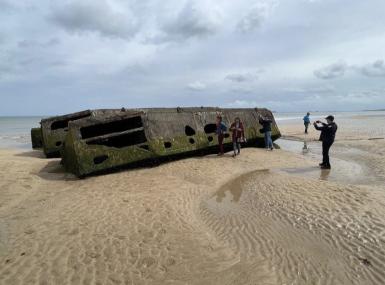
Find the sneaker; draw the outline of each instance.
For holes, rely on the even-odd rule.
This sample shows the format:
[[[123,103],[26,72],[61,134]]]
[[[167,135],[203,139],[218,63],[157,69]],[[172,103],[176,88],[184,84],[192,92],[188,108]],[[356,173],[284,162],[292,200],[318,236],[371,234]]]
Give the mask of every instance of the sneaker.
[[[331,169],[331,166],[329,165],[323,165],[322,164],[321,169]]]

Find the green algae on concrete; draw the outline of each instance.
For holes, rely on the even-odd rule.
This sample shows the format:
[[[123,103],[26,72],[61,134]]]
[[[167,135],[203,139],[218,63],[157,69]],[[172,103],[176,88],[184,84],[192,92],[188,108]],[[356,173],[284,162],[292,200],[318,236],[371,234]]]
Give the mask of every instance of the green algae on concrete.
[[[215,119],[220,114],[228,128],[236,117],[240,117],[245,127],[245,136],[247,141],[243,146],[263,146],[264,138],[260,131],[261,126],[258,121],[259,115],[271,118],[273,122],[272,134],[273,140],[281,136],[272,113],[266,109],[230,109],[208,108],[163,108],[159,109],[147,109],[125,110],[114,116],[101,115],[88,117],[78,120],[70,121],[62,152],[62,161],[67,171],[79,176],[84,176],[144,161],[162,159],[170,157],[189,156],[199,153],[204,153],[216,151],[218,147],[217,137],[215,133]],[[231,134],[227,132],[224,143],[228,150],[231,146]]]
[[[91,115],[91,111],[89,110],[79,112],[60,116],[51,117],[41,120],[41,124],[43,143],[43,148],[44,152],[47,157],[60,157],[60,152],[62,148],[65,137],[68,130],[68,123],[73,120],[81,119],[87,117]]]
[[[106,117],[110,116],[114,116],[124,111],[120,109],[98,109],[96,110],[86,110],[74,113],[59,116],[51,117],[41,120],[42,139],[44,152],[47,157],[60,157],[61,155],[64,143],[68,130],[68,126],[69,122],[79,120],[90,117],[98,116],[102,116]]]

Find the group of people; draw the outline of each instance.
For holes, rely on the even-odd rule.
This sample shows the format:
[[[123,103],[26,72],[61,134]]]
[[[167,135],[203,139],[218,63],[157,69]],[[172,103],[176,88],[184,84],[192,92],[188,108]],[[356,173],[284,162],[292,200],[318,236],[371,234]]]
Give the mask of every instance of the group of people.
[[[239,117],[236,117],[231,125],[229,129],[232,134],[233,152],[234,150],[233,157],[235,157],[240,154],[241,144],[242,142],[246,142],[246,139],[244,131],[244,127]],[[264,133],[265,145],[267,150],[274,150],[273,143],[271,136],[272,127],[272,120],[261,116],[259,118],[259,123],[263,126],[260,130],[261,133]],[[224,123],[221,116],[218,114],[216,121],[216,133],[218,137],[219,151],[218,155],[220,156],[224,154],[224,149],[223,142],[227,131],[227,127]]]
[[[322,141],[322,149],[323,161],[318,165],[323,169],[331,169],[329,154],[329,150],[334,142],[337,130],[337,126],[334,120],[334,116],[330,115],[326,117],[326,124],[318,120],[313,122],[314,128],[321,132],[319,140]],[[229,129],[232,134],[233,152],[233,158],[240,154],[241,144],[242,142],[246,142],[244,127],[239,117],[236,117],[231,125]],[[272,120],[266,117],[259,115],[259,122],[262,127],[259,131],[264,134],[265,146],[267,150],[274,150],[273,143],[271,136],[272,126]],[[224,155],[224,147],[223,142],[227,131],[227,127],[224,123],[221,116],[218,114],[216,122],[216,133],[218,137],[219,151],[218,155]],[[305,129],[305,134],[308,134],[308,128],[311,123],[309,111],[303,118]]]
[[[334,121],[334,116],[330,115],[325,118],[326,120],[326,124],[318,120],[314,121],[313,125],[315,129],[321,132],[319,140],[322,141],[322,149],[323,161],[318,165],[323,169],[330,169],[331,167],[329,153],[331,147],[334,142],[337,129],[337,125]],[[308,112],[303,118],[305,129],[305,134],[308,134],[308,128],[311,122],[310,119],[310,113]]]

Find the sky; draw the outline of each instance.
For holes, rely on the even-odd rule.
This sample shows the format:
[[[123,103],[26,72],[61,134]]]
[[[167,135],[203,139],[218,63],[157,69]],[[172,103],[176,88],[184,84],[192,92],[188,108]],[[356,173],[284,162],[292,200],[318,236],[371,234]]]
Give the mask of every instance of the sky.
[[[19,115],[54,115],[95,108],[202,106],[239,107],[243,108],[264,107],[280,112],[311,111],[349,111],[385,108],[385,0],[221,0],[38,0],[0,0],[0,116]]]

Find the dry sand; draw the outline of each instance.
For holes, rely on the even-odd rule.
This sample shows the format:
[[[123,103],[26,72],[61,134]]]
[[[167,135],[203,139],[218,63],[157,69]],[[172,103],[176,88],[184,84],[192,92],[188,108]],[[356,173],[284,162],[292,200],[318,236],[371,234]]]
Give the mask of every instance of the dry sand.
[[[45,160],[39,152],[21,152],[17,150],[0,150],[0,284],[384,284],[385,278],[385,145],[383,141],[365,141],[338,141],[333,149],[333,160],[338,169],[325,173],[314,166],[319,160],[319,143],[313,143],[310,154],[302,155],[298,145],[291,146],[299,153],[277,150],[269,152],[262,149],[244,149],[238,158],[209,156],[178,161],[152,168],[133,170],[79,180],[63,171],[57,159]]]

